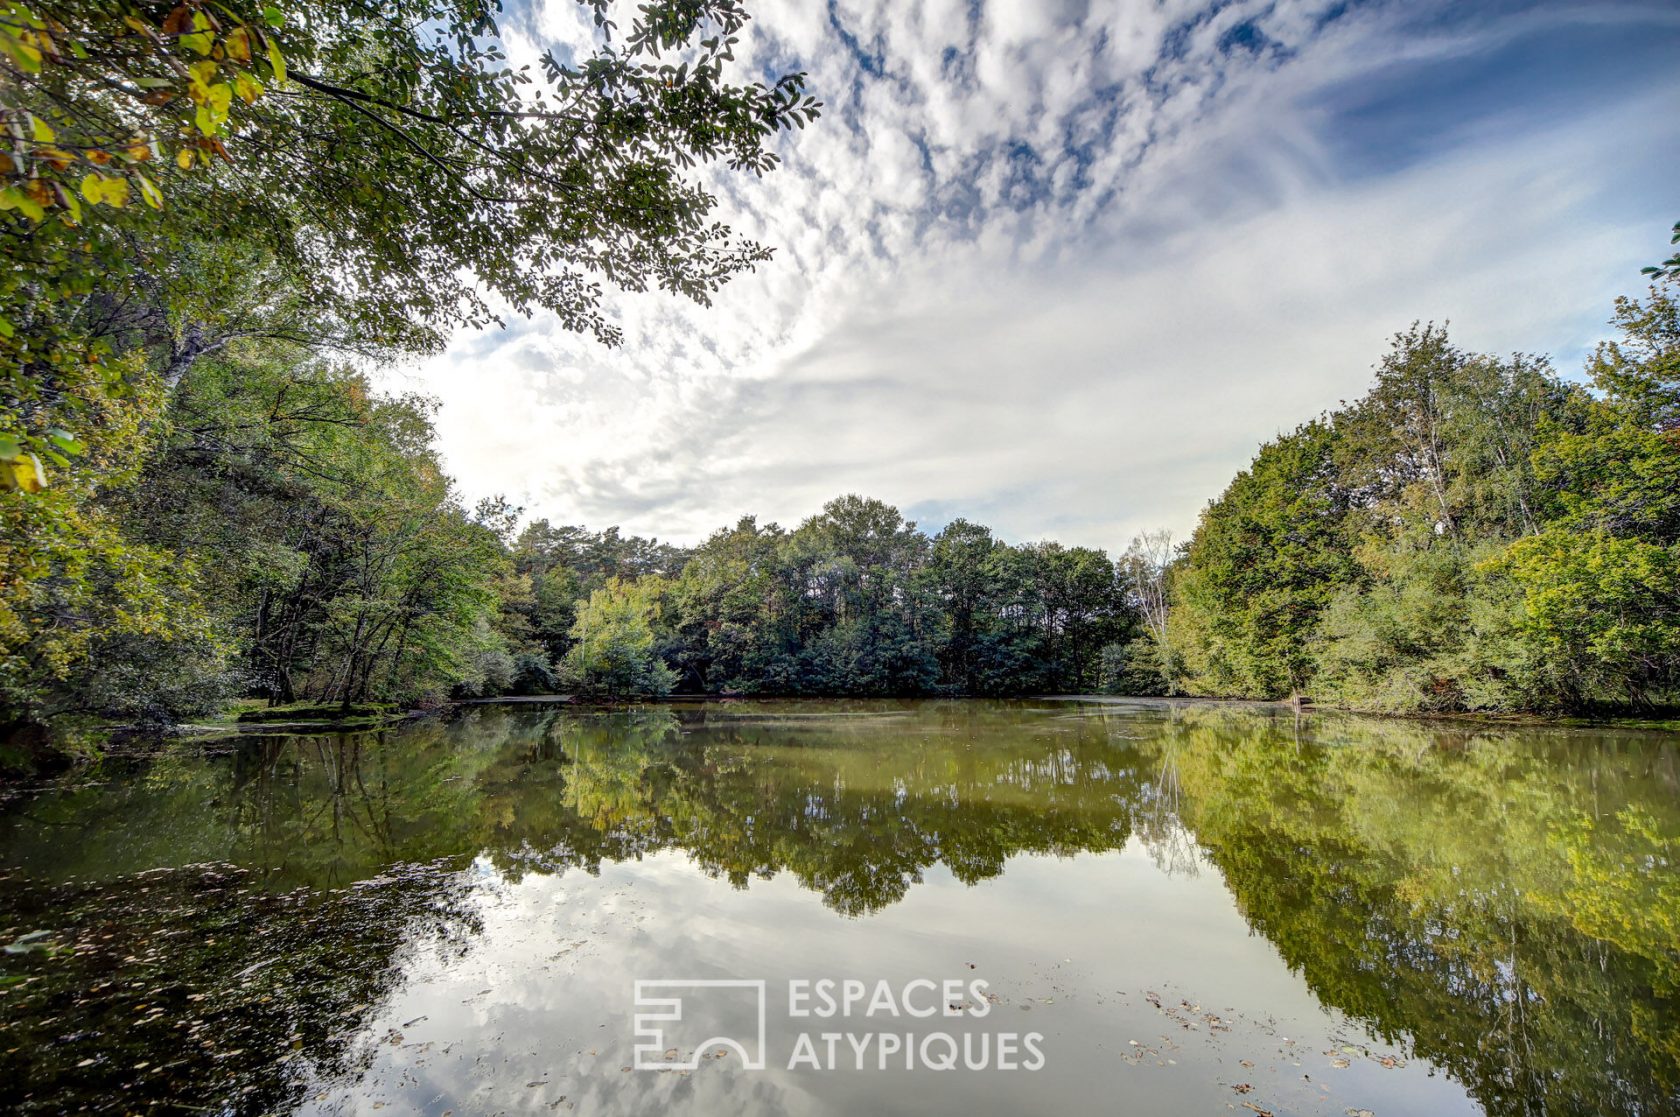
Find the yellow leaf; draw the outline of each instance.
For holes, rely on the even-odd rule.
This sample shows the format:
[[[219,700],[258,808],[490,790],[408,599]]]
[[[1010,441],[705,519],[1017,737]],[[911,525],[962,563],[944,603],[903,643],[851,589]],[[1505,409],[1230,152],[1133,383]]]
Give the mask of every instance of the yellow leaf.
[[[193,150],[189,148],[182,148],[177,152],[176,161],[179,168],[183,170],[187,170],[191,169],[194,158]]]
[[[0,467],[0,479],[6,482],[5,487],[29,493],[39,493],[45,488],[45,474],[38,459],[33,454],[25,453]]]
[[[235,93],[247,104],[253,103],[264,91],[263,86],[247,73],[240,72],[235,75],[233,86]]]
[[[96,174],[86,175],[80,185],[81,193],[86,200],[94,204],[102,203],[117,208],[122,208],[127,204],[130,194],[130,186],[125,178],[104,178]]]
[[[47,161],[56,169],[61,171],[66,169],[76,161],[75,155],[58,147],[49,145],[42,145],[36,149],[35,154],[37,158]]]
[[[217,83],[209,88],[206,106],[210,111],[213,118],[219,123],[227,118],[233,93],[232,88],[226,83]]]
[[[54,130],[45,122],[37,116],[31,115],[32,136],[34,140],[40,143],[51,143],[57,138]]]
[[[247,62],[251,61],[250,36],[247,27],[241,26],[234,29],[226,38],[224,44],[227,57],[236,61]]]

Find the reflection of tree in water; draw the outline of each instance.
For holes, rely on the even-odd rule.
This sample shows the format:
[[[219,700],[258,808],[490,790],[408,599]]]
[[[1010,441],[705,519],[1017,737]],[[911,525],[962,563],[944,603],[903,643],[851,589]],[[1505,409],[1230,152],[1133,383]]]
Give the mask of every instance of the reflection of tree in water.
[[[1105,734],[1092,729],[1052,749],[1019,739],[1019,720],[975,717],[983,708],[953,704],[938,720],[915,722],[916,744],[883,729],[879,719],[726,718],[649,751],[630,746],[608,721],[577,722],[567,743],[570,806],[601,833],[618,835],[640,849],[681,847],[704,869],[739,886],[787,870],[842,914],[867,914],[901,899],[928,868],[941,863],[963,882],[974,883],[999,875],[1009,857],[1028,852],[1062,853],[1119,848],[1131,832],[1123,788],[1130,772],[1112,766]],[[547,852],[575,864],[575,849],[563,841]]]
[[[1332,745],[1294,744],[1283,725],[1259,729],[1253,720],[1190,715],[1175,719],[1158,747],[1177,749],[1186,818],[1254,928],[1265,934],[1323,1001],[1365,1022],[1373,1034],[1444,1066],[1493,1114],[1662,1114],[1680,1111],[1680,802],[1673,745],[1615,740],[1548,748],[1545,739],[1330,723],[1318,735]]]
[[[425,949],[460,953],[476,927],[458,873],[448,866],[411,866],[336,894],[274,893],[249,889],[250,874],[225,866],[194,866],[98,885],[39,886],[10,877],[0,880],[9,942],[31,926],[52,928],[41,949],[6,957],[6,995],[0,999],[0,1093],[20,1112],[58,1113],[79,1109],[214,1109],[219,1112],[266,1113],[300,1104],[307,1077],[345,1074],[364,1062],[357,1039],[396,985],[402,953]]]
[[[1183,794],[1178,768],[1177,748],[1169,744],[1161,748],[1154,778],[1142,787],[1136,814],[1137,832],[1157,868],[1169,876],[1195,877],[1200,873],[1201,853],[1195,837],[1182,821]]]

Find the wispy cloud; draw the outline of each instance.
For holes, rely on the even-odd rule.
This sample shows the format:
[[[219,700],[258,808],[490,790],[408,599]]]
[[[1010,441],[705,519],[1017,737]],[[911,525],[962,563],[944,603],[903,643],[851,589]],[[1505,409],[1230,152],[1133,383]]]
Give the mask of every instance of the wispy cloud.
[[[1360,391],[1389,334],[1416,318],[1451,318],[1463,344],[1548,350],[1573,363],[1673,217],[1680,86],[1665,61],[1680,44],[1680,20],[1666,8],[1601,5],[1454,15],[1456,9],[1307,3],[1159,3],[761,3],[742,62],[753,69],[808,68],[829,114],[787,144],[785,168],[762,180],[720,179],[719,192],[739,229],[779,248],[771,266],[733,284],[709,311],[650,294],[616,301],[627,344],[610,352],[543,319],[457,341],[445,357],[399,376],[441,397],[440,430],[447,459],[469,493],[505,492],[539,515],[693,539],[747,511],[794,522],[842,490],[877,494],[932,522],[968,514],[1017,539],[1047,535],[1112,547],[1154,523],[1185,530],[1261,440]],[[510,24],[521,52],[587,35],[569,0],[551,0]]]

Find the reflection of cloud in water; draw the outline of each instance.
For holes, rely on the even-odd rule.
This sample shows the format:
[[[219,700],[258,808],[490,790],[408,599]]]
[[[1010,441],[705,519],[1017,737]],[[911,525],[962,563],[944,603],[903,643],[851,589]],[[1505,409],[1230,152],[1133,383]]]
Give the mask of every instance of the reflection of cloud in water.
[[[367,1112],[375,1100],[396,1111],[569,1111],[610,1114],[847,1113],[898,1111],[909,1091],[928,1112],[1097,1111],[1113,1100],[1113,1060],[1133,1037],[1156,1044],[1172,1029],[1174,1075],[1125,1085],[1137,1112],[1177,1112],[1181,1107],[1218,1108],[1230,1094],[1219,1082],[1227,1062],[1272,1053],[1282,1035],[1325,1037],[1340,1016],[1327,1016],[1263,938],[1253,937],[1215,875],[1191,882],[1167,878],[1135,841],[1126,851],[1070,858],[1026,857],[985,889],[972,889],[939,869],[902,903],[864,922],[838,919],[786,873],[741,892],[722,888],[678,851],[604,868],[601,874],[487,879],[475,897],[482,930],[460,955],[414,954],[391,1002],[365,1030],[372,1059],[355,1078],[313,1084],[314,1112]],[[746,1072],[731,1059],[704,1062],[693,1074],[632,1070],[633,982],[640,977],[763,977],[769,984],[770,1067]],[[788,1071],[785,1066],[799,1031],[892,1032],[922,1035],[938,1030],[1041,1031],[1048,1062],[1046,1072]],[[978,1021],[897,1018],[793,1019],[786,1012],[785,982],[795,977],[905,981],[918,977],[986,980],[1000,1002]],[[1165,988],[1250,1013],[1232,1013],[1233,1032],[1184,1034],[1146,996]],[[1414,1113],[1463,1111],[1452,1084],[1417,1074]],[[1271,1074],[1274,1102],[1301,1092],[1288,1066]],[[392,1028],[402,1032],[400,1042],[380,1041]]]

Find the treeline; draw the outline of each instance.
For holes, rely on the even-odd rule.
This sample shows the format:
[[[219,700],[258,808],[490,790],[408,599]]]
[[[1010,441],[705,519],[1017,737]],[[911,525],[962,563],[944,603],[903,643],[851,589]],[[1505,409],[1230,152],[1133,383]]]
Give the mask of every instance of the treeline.
[[[373,393],[363,376],[309,354],[241,344],[199,362],[172,392],[155,396],[146,430],[88,442],[85,460],[144,459],[136,470],[102,472],[97,489],[55,488],[27,506],[64,509],[82,564],[32,584],[21,620],[32,628],[7,665],[4,699],[36,722],[76,712],[160,724],[212,713],[240,695],[282,704],[438,703],[460,697],[569,691],[610,696],[704,693],[883,695],[1087,691],[1114,681],[1119,648],[1140,636],[1127,570],[1100,551],[1043,542],[1013,547],[961,519],[930,538],[883,502],[842,496],[792,531],[747,518],[689,550],[634,536],[535,521],[516,534],[517,511],[496,500],[465,508],[434,457],[428,402]]]
[[[1157,643],[1172,688],[1195,694],[1278,698],[1294,694],[1337,705],[1383,711],[1610,711],[1673,707],[1680,697],[1680,270],[1669,260],[1644,299],[1622,298],[1614,309],[1617,337],[1596,349],[1583,383],[1563,379],[1540,357],[1466,354],[1437,326],[1417,326],[1397,337],[1366,396],[1270,442],[1207,510],[1169,573],[1171,611]]]
[[[848,494],[790,531],[746,517],[687,552],[609,533],[600,537],[539,522],[526,529],[511,550],[521,584],[509,638],[529,641],[521,663],[540,651],[557,667],[552,686],[594,693],[737,693],[789,695],[1011,694],[1088,691],[1120,682],[1126,646],[1141,635],[1128,568],[1100,551],[1050,542],[1008,545],[984,527],[958,519],[930,538],[885,503]],[[513,686],[546,682],[520,673]]]

